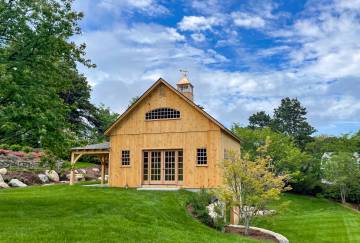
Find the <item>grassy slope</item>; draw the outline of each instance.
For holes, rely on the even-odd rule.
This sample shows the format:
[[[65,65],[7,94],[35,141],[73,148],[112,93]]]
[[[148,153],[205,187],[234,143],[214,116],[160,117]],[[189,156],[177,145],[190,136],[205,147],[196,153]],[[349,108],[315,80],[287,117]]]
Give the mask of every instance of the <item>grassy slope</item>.
[[[94,167],[98,164],[88,162],[84,162],[78,161],[77,163],[76,161],[75,167],[76,169],[83,168],[89,168]],[[71,168],[70,162],[66,161],[64,166],[65,168],[70,169],[70,166]]]
[[[205,226],[194,220],[186,213],[184,204],[189,192],[161,192],[126,190],[111,188],[97,188],[78,186],[70,187],[66,185],[38,187],[19,189],[0,190],[0,242],[254,242],[235,235],[225,235]]]
[[[282,198],[280,203],[276,203],[273,207],[278,208],[281,202],[289,201],[290,203],[288,207],[279,211],[278,215],[262,218],[255,222],[256,225],[262,227],[267,228],[285,235],[289,239],[291,243],[317,242],[360,242],[360,213],[352,211],[343,207],[339,204],[323,199],[318,199],[309,197],[290,194],[287,194]]]

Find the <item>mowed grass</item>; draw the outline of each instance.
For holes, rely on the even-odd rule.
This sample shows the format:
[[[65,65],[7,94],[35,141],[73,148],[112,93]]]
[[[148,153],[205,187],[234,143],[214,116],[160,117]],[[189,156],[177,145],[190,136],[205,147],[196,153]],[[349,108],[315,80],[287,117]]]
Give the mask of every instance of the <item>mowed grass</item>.
[[[21,189],[12,189],[0,190],[0,242],[103,242],[233,242],[259,242],[240,237],[236,235],[224,234],[208,227],[193,219],[185,210],[185,203],[191,192],[180,191],[176,192],[142,191],[108,188],[86,187],[78,185],[71,187],[67,185],[57,185],[55,186],[32,187]]]
[[[269,229],[282,234],[286,236],[291,243],[331,242],[332,243],[351,242],[356,243],[360,242],[360,213],[346,208],[337,203],[329,201],[325,199],[321,199],[305,196],[290,194],[285,194],[280,201],[270,207],[278,209],[278,214],[273,216],[259,218],[254,222],[257,226]],[[288,202],[289,204],[285,209],[280,206],[283,202]]]
[[[111,188],[86,187],[78,185],[71,187],[67,185],[58,185],[54,186],[0,190],[0,242],[261,242],[251,240],[235,235],[223,234],[200,223],[187,214],[184,205],[191,192],[180,191],[176,192],[146,191],[140,191]],[[271,207],[277,209],[277,215],[259,218],[253,223],[257,226],[263,227],[285,235],[291,243],[324,242],[360,242],[360,214],[328,200],[292,194],[285,194],[279,202],[274,203]],[[280,206],[284,202],[290,202],[285,209]]]
[[[85,168],[89,168],[94,167],[98,164],[88,162],[84,162],[78,161],[77,163],[76,161],[75,168],[76,169]],[[65,161],[64,168],[69,169],[71,168],[71,165],[69,161],[67,161],[66,163]]]

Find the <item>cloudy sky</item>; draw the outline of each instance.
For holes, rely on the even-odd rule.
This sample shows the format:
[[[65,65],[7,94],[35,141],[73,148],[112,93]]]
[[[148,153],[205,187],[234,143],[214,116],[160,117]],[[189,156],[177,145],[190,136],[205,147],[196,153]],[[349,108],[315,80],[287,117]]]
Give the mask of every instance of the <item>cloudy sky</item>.
[[[227,126],[237,121],[246,126],[249,115],[262,109],[271,114],[274,108],[279,105],[281,98],[286,97],[298,98],[307,109],[309,121],[318,130],[318,134],[339,134],[353,132],[360,129],[360,0],[315,1],[286,0],[282,1],[228,0],[176,0],[76,0],[75,9],[84,12],[85,16],[81,24],[83,34],[75,39],[77,43],[87,43],[87,56],[97,65],[96,69],[79,68],[87,77],[93,88],[92,99],[96,104],[103,103],[119,113],[124,111],[132,97],[140,95],[154,82],[160,77],[175,85],[180,76],[179,69],[188,69],[190,81],[195,85],[195,102],[205,107],[207,111]]]

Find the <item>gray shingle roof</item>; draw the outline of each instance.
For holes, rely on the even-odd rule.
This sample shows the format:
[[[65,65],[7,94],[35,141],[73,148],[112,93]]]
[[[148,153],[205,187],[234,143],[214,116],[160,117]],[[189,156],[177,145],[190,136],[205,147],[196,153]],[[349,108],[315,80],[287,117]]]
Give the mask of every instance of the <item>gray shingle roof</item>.
[[[73,150],[105,150],[110,148],[110,146],[109,142],[104,142],[106,143],[92,144],[81,147],[75,147],[71,149]]]

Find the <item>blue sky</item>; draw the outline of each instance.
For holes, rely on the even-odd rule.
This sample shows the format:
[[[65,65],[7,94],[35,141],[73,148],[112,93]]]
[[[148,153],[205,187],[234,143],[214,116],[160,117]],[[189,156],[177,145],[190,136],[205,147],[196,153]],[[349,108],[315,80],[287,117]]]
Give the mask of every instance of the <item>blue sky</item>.
[[[92,86],[92,100],[98,104],[103,103],[119,113],[124,111],[132,97],[141,94],[160,77],[175,85],[180,76],[179,69],[189,70],[189,77],[195,88],[195,102],[205,107],[207,111],[227,126],[237,121],[246,126],[248,117],[255,112],[264,110],[270,114],[283,97],[298,98],[307,109],[309,121],[318,130],[318,134],[327,134],[336,135],[353,132],[360,130],[360,0],[318,1],[285,0],[281,1],[252,1],[212,0],[205,1],[145,0],[77,0],[74,9],[84,12],[85,16],[81,24],[83,34],[74,40],[79,43],[85,42],[87,46],[87,56],[97,65],[96,69],[79,68],[87,77]]]

